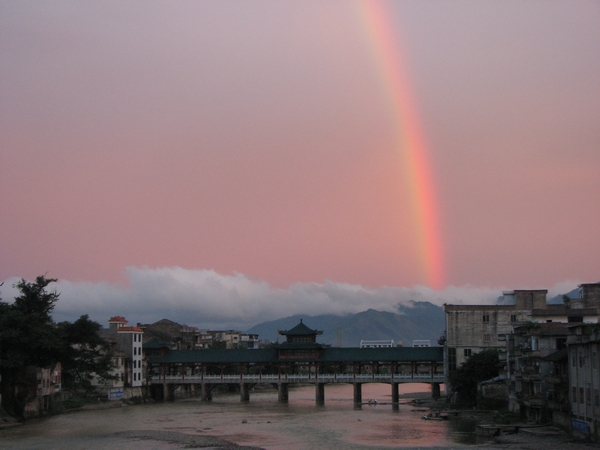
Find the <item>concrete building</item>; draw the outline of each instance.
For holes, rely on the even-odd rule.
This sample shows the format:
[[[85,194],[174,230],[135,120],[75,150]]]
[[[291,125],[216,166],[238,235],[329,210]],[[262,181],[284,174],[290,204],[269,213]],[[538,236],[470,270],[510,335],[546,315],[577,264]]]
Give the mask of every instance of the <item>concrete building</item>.
[[[97,379],[93,382],[98,390],[105,391],[110,395],[111,391],[122,389],[123,397],[142,396],[141,388],[144,384],[144,364],[142,348],[143,335],[143,331],[140,327],[128,326],[128,322],[123,316],[114,316],[109,319],[109,328],[100,330],[100,335],[111,344],[111,349],[115,366],[112,373],[117,377],[113,380],[101,380]]]
[[[567,337],[569,333],[569,324],[553,322],[547,323],[530,323],[515,327],[514,332],[507,336],[506,367],[506,376],[508,392],[508,407],[510,411],[521,414],[531,421],[542,423],[551,423],[569,429],[568,377],[565,369],[566,347]]]
[[[587,438],[600,443],[600,324],[582,324],[571,327],[571,333],[567,340],[569,359],[569,384],[572,419],[572,432],[576,436]]]
[[[444,305],[446,317],[446,334],[447,364],[450,371],[455,370],[471,355],[485,349],[494,348],[499,351],[501,360],[506,360],[506,336],[512,334],[514,328],[530,322],[541,323],[597,323],[600,312],[600,284],[583,284],[579,286],[580,298],[566,299],[563,304],[546,304],[547,290],[523,290],[505,291],[496,305]]]
[[[503,292],[502,300],[497,305],[460,305],[444,304],[446,319],[446,352],[447,370],[452,371],[464,363],[468,357],[485,349],[495,348],[500,352],[501,359],[505,359],[506,345],[505,336],[511,334],[515,326],[533,320],[532,314],[534,310],[544,310],[546,306],[546,300],[547,290],[517,290]]]

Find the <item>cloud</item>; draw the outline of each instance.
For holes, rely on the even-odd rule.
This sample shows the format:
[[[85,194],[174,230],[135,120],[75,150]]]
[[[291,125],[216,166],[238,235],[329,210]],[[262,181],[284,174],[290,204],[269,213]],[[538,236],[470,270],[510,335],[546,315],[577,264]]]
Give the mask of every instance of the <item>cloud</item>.
[[[264,281],[251,278],[240,273],[220,274],[212,270],[191,270],[178,267],[153,268],[143,267],[128,267],[125,272],[127,284],[76,282],[61,280],[50,286],[61,294],[54,311],[54,319],[58,321],[67,320],[72,321],[84,314],[106,326],[108,318],[115,315],[125,316],[131,323],[151,323],[164,318],[202,328],[245,330],[258,323],[296,314],[316,315],[321,314],[342,315],[364,311],[370,308],[382,311],[397,311],[397,303],[409,304],[413,301],[428,301],[438,305],[446,303],[459,304],[493,304],[506,287],[449,286],[440,292],[423,286],[415,286],[411,288],[384,286],[374,289],[357,285],[327,281],[323,283],[294,283],[286,289],[274,288]],[[0,287],[3,300],[10,302],[18,293],[13,285],[18,282],[18,278],[10,278]],[[573,289],[578,283],[573,281],[560,283],[550,289],[548,298]]]

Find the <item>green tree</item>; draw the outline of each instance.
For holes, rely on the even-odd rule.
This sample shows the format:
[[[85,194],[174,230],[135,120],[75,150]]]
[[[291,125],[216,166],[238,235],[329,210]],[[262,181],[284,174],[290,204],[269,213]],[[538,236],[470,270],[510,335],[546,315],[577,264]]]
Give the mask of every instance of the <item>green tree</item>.
[[[23,391],[15,392],[15,385],[24,378],[26,368],[31,365],[41,367],[49,365],[56,361],[59,339],[57,331],[53,324],[51,314],[59,295],[54,291],[47,291],[47,286],[56,280],[38,276],[34,282],[28,282],[23,279],[14,286],[21,292],[11,305],[0,301],[0,368],[2,376],[1,386],[3,406],[10,412],[21,416],[23,403],[26,395]]]
[[[0,301],[0,362],[2,405],[7,411],[18,416],[22,416],[27,394],[24,389],[14,389],[26,379],[25,373],[28,367],[45,367],[58,362],[63,366],[67,387],[90,387],[91,374],[95,372],[102,376],[108,376],[111,366],[108,344],[103,341],[98,334],[100,325],[83,316],[73,324],[65,322],[55,326],[51,315],[60,294],[48,289],[48,285],[57,280],[40,276],[33,283],[23,279],[14,286],[20,291],[12,304]]]
[[[39,276],[34,283],[22,280],[15,286],[19,289],[20,295],[16,297],[13,304],[0,303],[0,363],[3,369],[11,370],[33,364],[40,365],[47,365],[55,360],[57,347],[59,342],[57,333],[52,321],[51,313],[59,295],[55,292],[47,292],[46,287],[55,280]]]
[[[93,389],[91,382],[95,376],[105,379],[112,379],[111,370],[113,366],[110,344],[99,335],[101,325],[89,319],[88,315],[82,315],[75,323],[62,322],[57,325],[61,345],[58,358],[62,366],[62,376],[63,384],[66,388],[77,389],[88,391]]]
[[[474,354],[459,368],[455,371],[451,372],[449,376],[449,382],[453,390],[458,394],[460,402],[473,407],[477,404],[477,383],[499,376],[499,362],[498,351],[494,349],[488,349],[481,352]]]

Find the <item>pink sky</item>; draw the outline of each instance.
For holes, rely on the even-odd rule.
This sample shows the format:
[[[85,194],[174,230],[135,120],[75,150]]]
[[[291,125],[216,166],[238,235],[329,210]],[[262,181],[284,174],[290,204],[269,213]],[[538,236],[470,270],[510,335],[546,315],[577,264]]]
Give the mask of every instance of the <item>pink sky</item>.
[[[18,1],[0,4],[0,280],[44,274],[73,281],[123,281],[126,267],[205,269],[228,275],[235,272],[284,288],[293,283],[334,281],[372,287],[426,285],[428,281],[421,263],[406,177],[397,147],[398,124],[390,107],[372,42],[355,2],[169,2],[165,1],[39,2]],[[427,148],[436,195],[444,266],[444,286],[548,287],[564,280],[600,282],[600,8],[595,1],[499,2],[416,2],[388,3],[389,22],[405,52],[404,70],[409,78]]]

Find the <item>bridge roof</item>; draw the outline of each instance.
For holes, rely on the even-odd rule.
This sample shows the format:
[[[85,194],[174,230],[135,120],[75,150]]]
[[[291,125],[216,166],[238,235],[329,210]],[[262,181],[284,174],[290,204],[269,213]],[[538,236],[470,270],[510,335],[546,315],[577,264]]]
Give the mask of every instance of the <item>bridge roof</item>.
[[[379,361],[384,362],[394,362],[443,361],[443,347],[418,348],[400,347],[388,348],[324,348],[316,360],[308,358],[296,358],[300,362],[314,361],[327,363],[342,362],[346,363]],[[292,362],[292,359],[279,360],[276,348],[251,350],[241,349],[217,350],[213,349],[193,350],[172,350],[160,358],[150,358],[148,362],[158,364],[190,364],[195,363],[199,364],[240,363],[263,363],[274,364],[280,362]]]
[[[443,361],[443,347],[426,347],[422,348],[402,347],[382,347],[380,348],[330,348],[324,349],[319,358],[319,361],[328,362],[352,362],[371,361],[394,362]]]

